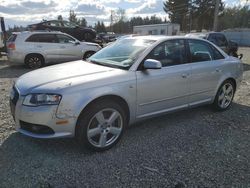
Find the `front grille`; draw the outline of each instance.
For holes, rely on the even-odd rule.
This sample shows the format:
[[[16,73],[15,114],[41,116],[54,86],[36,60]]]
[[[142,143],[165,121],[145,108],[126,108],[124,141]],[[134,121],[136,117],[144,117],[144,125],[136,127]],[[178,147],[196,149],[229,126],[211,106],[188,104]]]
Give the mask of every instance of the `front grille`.
[[[21,129],[37,134],[53,134],[55,133],[50,127],[43,125],[34,124],[22,121],[20,121],[20,125]]]

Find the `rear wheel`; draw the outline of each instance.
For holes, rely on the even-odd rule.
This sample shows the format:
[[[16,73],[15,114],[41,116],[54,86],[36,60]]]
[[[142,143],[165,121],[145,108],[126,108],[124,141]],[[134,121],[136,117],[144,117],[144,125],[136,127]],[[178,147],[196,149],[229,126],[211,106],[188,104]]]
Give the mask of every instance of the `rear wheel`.
[[[213,105],[216,110],[222,111],[227,109],[231,106],[233,99],[235,91],[235,87],[234,83],[230,80],[226,80],[220,87],[215,98]]]
[[[120,139],[126,125],[126,115],[124,111],[120,105],[116,103],[109,100],[105,100],[97,103],[94,103],[85,110],[80,116],[77,123],[76,136],[80,144],[84,145],[93,150],[100,151],[106,150],[114,146]]]
[[[42,56],[38,55],[28,55],[25,59],[25,64],[28,68],[32,69],[36,69],[41,67],[44,66],[44,60]]]

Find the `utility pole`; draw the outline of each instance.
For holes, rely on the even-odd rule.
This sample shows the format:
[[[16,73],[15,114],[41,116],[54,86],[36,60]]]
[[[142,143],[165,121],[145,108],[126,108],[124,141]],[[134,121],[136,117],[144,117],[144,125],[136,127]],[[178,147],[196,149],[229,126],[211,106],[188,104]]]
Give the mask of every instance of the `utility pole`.
[[[216,31],[218,30],[218,20],[219,8],[220,0],[215,0],[215,6],[214,19],[213,26],[213,30]]]

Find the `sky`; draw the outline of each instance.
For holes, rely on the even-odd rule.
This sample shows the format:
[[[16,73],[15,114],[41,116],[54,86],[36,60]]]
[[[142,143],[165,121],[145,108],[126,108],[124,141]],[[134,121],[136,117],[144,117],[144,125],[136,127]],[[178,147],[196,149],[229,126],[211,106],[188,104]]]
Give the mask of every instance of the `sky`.
[[[94,25],[98,21],[103,21],[105,25],[109,25],[110,19],[111,10],[116,10],[120,7],[126,11],[126,18],[128,19],[134,16],[142,16],[142,17],[154,15],[161,17],[163,19],[168,19],[167,14],[163,10],[163,0],[0,0],[0,17],[5,17],[5,24],[8,28],[8,26],[13,27],[13,25],[24,26],[34,23],[38,23],[45,19],[45,20],[56,19],[58,15],[62,15],[64,19],[68,18],[70,10],[74,10],[78,18],[84,17],[87,21],[89,25]],[[247,0],[223,0],[226,4],[226,6],[242,5],[246,3],[246,1],[250,6],[250,0],[247,2]]]

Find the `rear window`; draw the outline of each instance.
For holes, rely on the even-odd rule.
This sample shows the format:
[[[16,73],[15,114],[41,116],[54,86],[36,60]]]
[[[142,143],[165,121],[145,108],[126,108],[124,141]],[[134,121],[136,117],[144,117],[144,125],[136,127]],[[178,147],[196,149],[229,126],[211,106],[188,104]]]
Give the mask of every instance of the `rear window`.
[[[57,43],[57,39],[55,35],[56,34],[35,34],[31,35],[28,39],[27,37],[26,42],[34,42],[49,43]]]
[[[12,34],[8,39],[7,42],[15,42],[17,35],[16,34]]]

